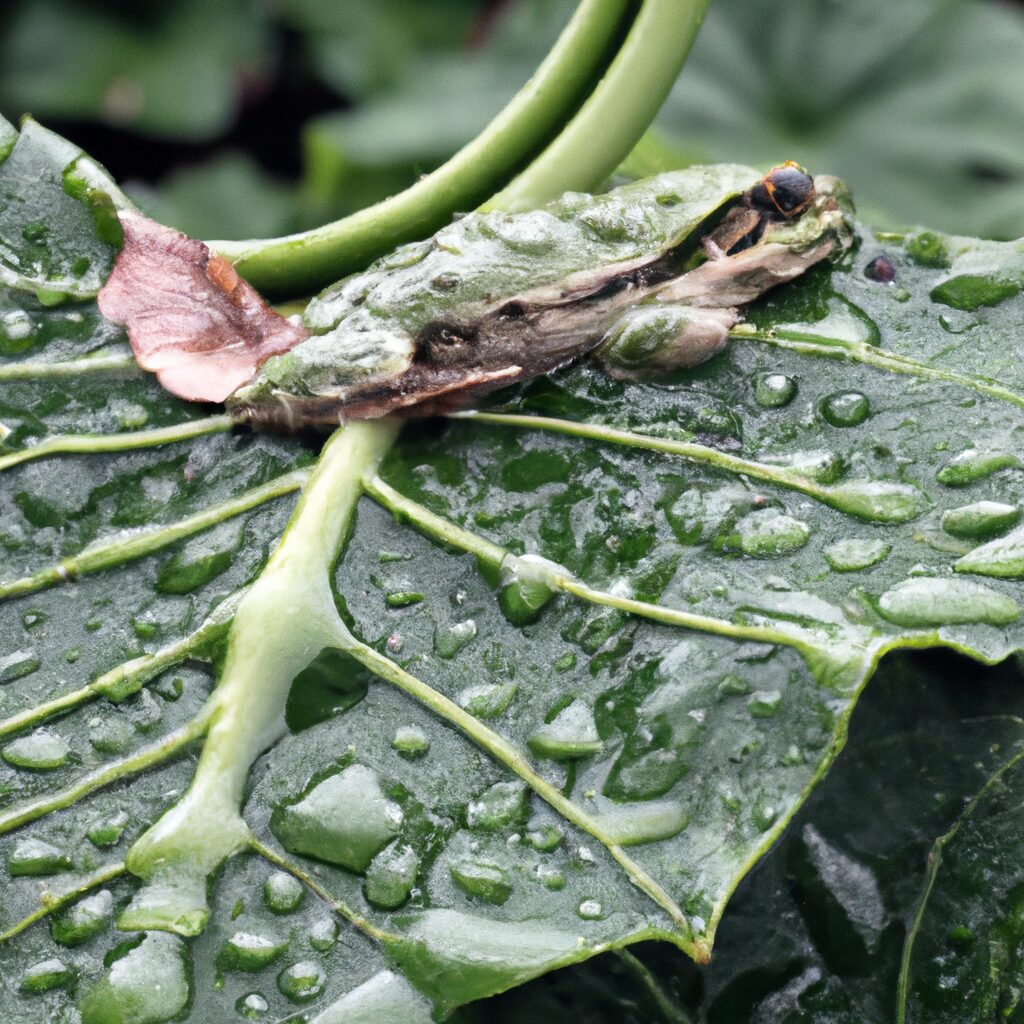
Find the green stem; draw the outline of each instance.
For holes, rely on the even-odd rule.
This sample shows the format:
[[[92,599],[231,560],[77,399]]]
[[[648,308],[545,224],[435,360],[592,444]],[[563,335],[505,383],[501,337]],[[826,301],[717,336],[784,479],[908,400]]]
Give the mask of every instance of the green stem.
[[[131,355],[109,355],[58,362],[16,362],[0,364],[0,381],[59,378],[78,376],[90,373],[134,374],[142,373]]]
[[[24,931],[32,925],[96,888],[124,875],[126,871],[124,863],[118,862],[99,870],[71,889],[58,894],[47,892],[41,897],[41,906],[0,934],[0,943],[7,941]]]
[[[28,576],[6,582],[0,582],[0,600],[35,592],[82,575],[107,569],[141,558],[301,487],[309,477],[309,471],[299,469],[226,501],[212,506],[197,514],[157,528],[121,533],[95,542],[78,554]]]
[[[230,430],[234,424],[229,415],[219,415],[164,427],[127,432],[106,434],[57,435],[48,438],[37,444],[0,457],[0,471],[28,461],[55,455],[108,453],[140,449],[174,443],[213,433]]]
[[[400,243],[424,237],[446,223],[454,211],[472,209],[508,180],[510,172],[528,162],[550,139],[578,104],[580,95],[603,70],[615,40],[629,18],[631,6],[626,0],[582,0],[575,14],[533,77],[481,134],[438,169],[398,195],[334,223],[279,239],[210,243],[213,248],[233,261],[239,271],[260,290],[296,295],[315,290],[368,263]],[[587,140],[587,145],[601,150],[601,134]],[[634,126],[634,134],[641,133],[647,122]]]
[[[134,844],[125,859],[131,873],[154,883],[155,894],[143,894],[119,920],[123,929],[169,928],[182,934],[197,935],[207,921],[206,877],[231,855],[252,842],[239,808],[252,762],[284,732],[284,706],[293,680],[324,649],[335,645],[339,622],[328,571],[336,561],[361,493],[360,480],[364,473],[372,473],[397,434],[398,426],[390,420],[354,423],[335,433],[328,442],[279,543],[263,571],[244,596],[233,619],[221,681],[210,700],[210,729],[193,779],[185,796]]]
[[[779,330],[762,332],[740,328],[730,333],[733,340],[749,340],[794,352],[835,360],[856,362],[901,374],[963,386],[992,398],[1024,408],[1024,395],[989,378],[931,366],[908,357],[884,350],[866,343],[821,337],[819,341],[804,335]]]
[[[369,646],[359,641],[339,622],[339,647],[384,680],[393,684],[439,716],[457,727],[478,746],[511,771],[564,818],[592,836],[605,847],[637,887],[668,913],[684,936],[683,945],[696,959],[704,959],[706,953],[698,940],[694,940],[685,914],[663,887],[654,879],[618,844],[605,835],[599,822],[570,800],[556,787],[535,771],[520,751],[499,734],[490,729],[458,705]]]
[[[0,737],[34,726],[54,716],[73,709],[91,700],[103,697],[113,702],[124,700],[167,669],[190,657],[201,657],[207,654],[207,649],[227,628],[238,602],[237,595],[222,602],[197,630],[183,638],[155,652],[129,660],[102,674],[85,686],[15,714],[0,722]]]
[[[538,191],[546,196],[599,186],[627,156],[659,110],[683,66],[702,23],[710,0],[645,0],[627,38],[598,86],[569,124],[523,174],[482,207],[517,212],[536,206]]]
[[[156,742],[122,759],[106,764],[84,776],[69,787],[13,807],[0,813],[0,834],[4,834],[53,812],[69,807],[82,799],[115,782],[167,761],[204,734],[210,722],[210,710],[208,706],[186,724]]]
[[[737,475],[751,478],[801,493],[837,510],[871,522],[901,523],[917,517],[923,510],[925,500],[921,492],[909,485],[880,481],[854,481],[832,485],[821,485],[794,470],[758,462],[732,455],[701,444],[637,433],[601,424],[583,423],[542,416],[483,412],[450,413],[449,418],[548,431],[606,443],[675,455]]]
[[[698,630],[749,642],[763,642],[794,647],[802,652],[812,653],[805,642],[780,630],[769,627],[738,624],[723,619],[691,613],[619,596],[590,587],[554,563],[546,563],[551,568],[543,574],[543,582],[552,589],[561,591],[593,604],[610,607],[663,624]],[[430,537],[474,555],[482,561],[514,572],[518,557],[506,549],[439,516],[394,489],[379,477],[364,480],[364,487],[368,495],[390,511],[398,520],[409,523]],[[529,570],[536,578],[540,570],[536,563],[531,563]]]

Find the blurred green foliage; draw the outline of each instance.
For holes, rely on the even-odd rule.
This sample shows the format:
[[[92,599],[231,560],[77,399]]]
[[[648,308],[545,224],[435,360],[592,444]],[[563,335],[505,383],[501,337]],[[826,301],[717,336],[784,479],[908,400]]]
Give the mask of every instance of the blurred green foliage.
[[[385,196],[437,165],[478,131],[531,73],[574,5],[571,0],[156,0],[12,0],[0,15],[0,112],[13,118],[28,110],[99,154],[121,178],[139,178],[133,193],[156,216],[206,237],[269,235],[322,222]],[[692,57],[659,120],[659,157],[673,162],[738,160],[768,165],[791,157],[851,183],[863,214],[878,224],[926,223],[933,227],[998,237],[1024,235],[1024,14],[1019,6],[982,0],[716,0]],[[100,145],[87,136],[95,128],[106,133]]]

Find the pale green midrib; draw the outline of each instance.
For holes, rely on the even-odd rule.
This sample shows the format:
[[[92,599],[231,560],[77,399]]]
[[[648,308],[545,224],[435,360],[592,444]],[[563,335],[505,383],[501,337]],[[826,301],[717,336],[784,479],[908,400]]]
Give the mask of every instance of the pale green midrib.
[[[963,809],[950,829],[935,840],[929,853],[927,876],[916,907],[913,920],[905,938],[901,958],[901,964],[897,987],[896,1024],[906,1024],[907,1000],[909,996],[910,973],[913,947],[920,930],[930,897],[941,867],[945,848],[956,836],[964,824],[991,789],[998,785],[1003,776],[1024,760],[1024,751],[1010,759],[991,775]]]
[[[861,342],[822,337],[820,341],[814,341],[806,336],[780,329],[765,331],[743,329],[730,333],[734,341],[752,341],[807,355],[836,360],[848,360],[900,374],[961,386],[978,392],[1024,409],[1024,394],[990,378],[931,366],[914,359]]]
[[[10,940],[32,925],[96,888],[125,874],[125,865],[120,861],[99,870],[71,889],[60,893],[45,892],[39,907],[0,934],[0,943]]]
[[[714,617],[701,615],[616,595],[589,586],[570,574],[552,572],[549,583],[555,588],[593,604],[610,607],[666,625],[676,626],[750,642],[764,642],[792,647],[804,654],[809,654],[806,644],[797,638],[769,627],[745,625]],[[438,515],[394,489],[379,477],[364,479],[365,492],[400,520],[405,519],[430,537],[458,548],[496,566],[500,566],[506,559],[517,557],[508,550]]]
[[[202,657],[201,652],[204,645],[226,626],[226,622],[211,616],[196,630],[181,639],[150,654],[146,654],[122,663],[106,671],[84,686],[15,714],[0,722],[0,738],[35,725],[90,701],[104,696],[133,680],[143,686],[165,670],[189,658]]]
[[[309,478],[310,470],[296,470],[188,517],[163,526],[101,539],[77,554],[32,574],[14,580],[0,582],[0,600],[36,592],[51,586],[91,573],[116,567],[152,554],[170,545],[300,488]]]
[[[347,904],[333,895],[311,875],[298,865],[254,837],[248,842],[252,851],[265,859],[270,863],[290,874],[313,892],[332,909],[369,936],[381,942],[401,942],[402,936],[379,928],[366,918],[355,911]]]
[[[160,446],[192,439],[212,433],[229,431],[235,424],[229,415],[217,415],[164,427],[134,431],[105,434],[53,435],[34,445],[0,456],[0,472],[31,460],[58,455],[111,453]]]
[[[20,362],[0,363],[0,381],[13,380],[27,380],[71,377],[92,373],[139,374],[143,372],[132,356],[115,355],[56,362]]]
[[[53,812],[71,806],[80,800],[115,782],[167,761],[203,735],[209,725],[211,711],[208,706],[188,722],[159,740],[123,758],[107,763],[88,773],[66,788],[25,802],[0,812],[0,835],[4,834]]]
[[[537,773],[517,748],[455,703],[372,648],[353,637],[339,621],[342,632],[338,642],[340,647],[380,678],[396,686],[434,713],[460,730],[478,746],[520,778],[532,791],[567,820],[600,842],[623,869],[634,884],[669,915],[684,936],[682,946],[697,959],[703,959],[705,953],[699,941],[694,939],[691,927],[683,911],[662,886],[647,873],[624,849],[603,833],[599,822],[566,797],[561,791]]]

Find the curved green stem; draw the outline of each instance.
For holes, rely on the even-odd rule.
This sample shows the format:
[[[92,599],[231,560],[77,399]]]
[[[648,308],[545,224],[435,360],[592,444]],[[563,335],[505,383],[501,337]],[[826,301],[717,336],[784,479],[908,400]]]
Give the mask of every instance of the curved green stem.
[[[24,931],[29,927],[96,888],[125,874],[126,870],[124,863],[117,862],[96,872],[71,889],[60,893],[45,892],[41,897],[41,906],[0,934],[0,943],[7,941]]]
[[[548,142],[576,106],[580,95],[605,67],[609,51],[628,18],[631,6],[626,0],[584,0],[535,75],[481,134],[441,167],[400,194],[339,221],[280,239],[210,243],[212,248],[233,261],[238,270],[260,290],[296,295],[317,289],[364,265],[403,242],[424,237],[444,224],[455,211],[472,209],[509,179],[510,172],[523,165]],[[639,136],[647,121],[633,131]]]
[[[199,513],[160,527],[124,533],[105,538],[87,547],[80,553],[30,575],[7,582],[0,582],[0,600],[35,592],[82,575],[114,567],[149,555],[163,548],[301,487],[309,477],[309,470],[294,471],[228,500],[212,506]]]
[[[485,204],[483,208],[518,212],[536,206],[538,193],[549,196],[567,191],[597,187],[625,159],[661,107],[684,64],[704,18],[710,0],[645,0],[626,40],[594,92],[565,129],[531,165],[528,172],[520,176]]]
[[[110,453],[158,446],[178,442],[213,433],[229,431],[235,423],[229,415],[217,415],[160,428],[107,434],[53,435],[35,445],[0,456],[0,472],[24,462],[55,455]]]

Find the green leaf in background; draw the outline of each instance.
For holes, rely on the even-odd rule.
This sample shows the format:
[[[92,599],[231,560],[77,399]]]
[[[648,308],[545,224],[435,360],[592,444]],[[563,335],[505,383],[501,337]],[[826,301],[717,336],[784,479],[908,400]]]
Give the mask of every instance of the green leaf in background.
[[[55,214],[6,233],[2,457],[0,807],[5,1005],[12,1024],[81,1017],[83,1024],[305,1013],[318,1024],[358,1018],[422,1021],[610,949],[657,937],[704,961],[734,888],[776,841],[844,744],[850,715],[878,659],[890,649],[943,646],[995,663],[1024,646],[1017,437],[1021,425],[1022,246],[922,233],[861,241],[843,266],[819,269],[762,303],[722,355],[694,372],[641,385],[616,382],[582,365],[501,396],[495,411],[410,428],[374,475],[388,427],[354,424],[332,439],[311,476],[312,448],[299,440],[229,432],[229,422],[174,401],[124,359],[122,337],[101,321],[91,299],[68,300],[64,265],[111,258],[101,173],[64,189],[65,144],[31,122],[0,166],[10,188]],[[832,906],[839,941],[871,958],[889,944],[882,891],[836,878],[867,878],[823,829],[803,829],[798,879]],[[57,271],[36,263],[41,237]],[[294,492],[304,494],[283,537]]]
[[[195,140],[209,139],[226,129],[234,118],[246,78],[255,79],[266,70],[269,59],[266,17],[244,0],[229,0],[212,4],[199,0],[153,5],[132,5],[128,10],[47,0],[22,4],[13,10],[0,42],[0,92],[6,113],[13,117],[27,111],[45,118],[93,118],[105,123],[132,128],[146,136]]]
[[[937,228],[1010,239],[1024,234],[1024,94],[1017,69],[1024,42],[1024,20],[1018,7],[965,0],[864,0],[852,5],[820,0],[752,4],[745,0],[723,0],[713,5],[693,55],[657,123],[668,135],[679,139],[690,159],[700,162],[738,159],[767,166],[791,158],[813,167],[827,167],[851,186],[861,214],[873,224],[927,224]]]

